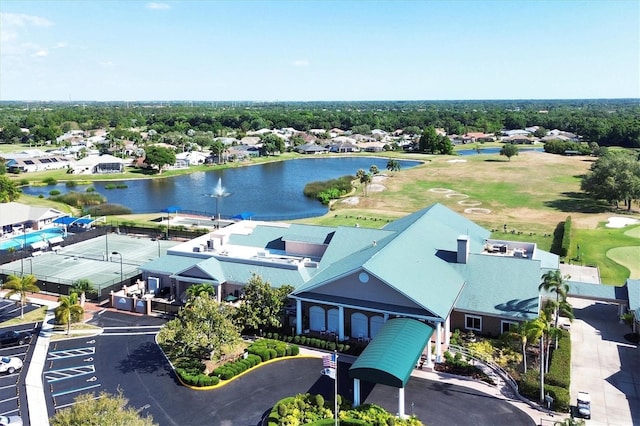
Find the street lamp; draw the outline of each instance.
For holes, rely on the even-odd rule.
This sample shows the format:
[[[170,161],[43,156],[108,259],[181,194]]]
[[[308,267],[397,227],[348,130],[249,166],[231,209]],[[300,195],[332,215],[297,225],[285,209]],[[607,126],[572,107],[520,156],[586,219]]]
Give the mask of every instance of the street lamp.
[[[125,285],[124,284],[123,273],[123,259],[122,254],[116,251],[114,251],[113,250],[112,255],[118,255],[120,259],[120,272],[121,284]]]
[[[105,247],[106,259],[104,260],[108,261],[109,254],[108,239],[108,234],[109,230],[106,218],[106,216],[104,216],[105,230],[106,230],[105,235]],[[96,208],[97,215],[98,214],[100,214],[101,210],[100,208]]]
[[[30,275],[33,275],[32,260],[34,260],[30,257],[28,257],[27,260],[29,261],[30,269]]]
[[[24,255],[26,254],[27,250],[27,246],[26,231],[24,223],[23,225],[23,240],[24,240],[22,249],[21,258],[21,276],[25,275],[24,274]]]

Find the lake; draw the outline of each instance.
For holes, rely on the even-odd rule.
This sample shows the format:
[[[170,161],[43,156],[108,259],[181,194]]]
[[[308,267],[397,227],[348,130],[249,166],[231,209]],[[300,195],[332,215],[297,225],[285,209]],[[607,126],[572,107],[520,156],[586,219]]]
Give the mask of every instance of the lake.
[[[368,170],[374,164],[381,172],[385,172],[388,159],[372,157],[341,157],[337,158],[311,158],[282,161],[252,166],[207,171],[166,178],[126,180],[117,182],[126,184],[128,188],[116,189],[105,189],[105,185],[114,184],[114,181],[96,181],[89,185],[79,185],[74,188],[67,188],[63,182],[56,185],[21,188],[25,194],[34,196],[43,195],[47,197],[54,188],[62,193],[73,191],[82,192],[91,185],[111,203],[125,206],[135,213],[159,212],[169,206],[179,206],[181,211],[197,212],[209,216],[219,213],[223,217],[228,217],[247,211],[252,212],[255,220],[286,220],[324,215],[328,211],[328,207],[303,195],[304,186],[310,182],[327,180],[347,175],[355,175],[358,169]],[[228,195],[217,199],[212,196],[219,181]],[[402,170],[418,165],[419,161],[398,160]]]

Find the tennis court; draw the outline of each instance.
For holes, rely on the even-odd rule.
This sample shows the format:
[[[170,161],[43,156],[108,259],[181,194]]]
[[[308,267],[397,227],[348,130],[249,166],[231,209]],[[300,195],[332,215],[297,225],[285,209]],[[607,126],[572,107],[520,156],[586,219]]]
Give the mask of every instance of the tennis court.
[[[177,241],[156,240],[144,237],[114,234],[109,234],[64,247],[55,252],[51,251],[44,252],[40,255],[23,259],[2,265],[0,273],[13,275],[32,274],[39,280],[49,283],[42,291],[60,294],[55,284],[69,285],[80,279],[87,279],[92,282],[97,289],[102,289],[122,282],[121,277],[126,280],[139,274],[137,267],[166,253],[167,249],[181,243]]]

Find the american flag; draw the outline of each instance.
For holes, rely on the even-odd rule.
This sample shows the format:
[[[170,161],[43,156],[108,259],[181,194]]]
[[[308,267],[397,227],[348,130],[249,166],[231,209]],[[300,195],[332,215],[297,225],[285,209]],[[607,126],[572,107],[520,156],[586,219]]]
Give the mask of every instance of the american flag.
[[[336,362],[336,354],[334,353],[329,355],[323,356],[323,367],[327,368],[331,368],[335,369],[337,367]]]

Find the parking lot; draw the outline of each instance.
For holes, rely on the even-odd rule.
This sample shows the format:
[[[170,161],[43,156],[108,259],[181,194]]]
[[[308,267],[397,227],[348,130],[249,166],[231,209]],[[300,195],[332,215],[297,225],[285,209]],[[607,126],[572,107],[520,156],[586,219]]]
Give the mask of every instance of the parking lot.
[[[5,358],[16,358],[23,362],[24,367],[17,369],[14,373],[4,372],[0,373],[0,415],[9,416],[21,416],[25,425],[29,424],[28,417],[27,402],[24,381],[32,353],[31,349],[36,339],[34,336],[31,342],[20,345],[0,347],[0,357]],[[35,323],[17,326],[0,328],[0,332],[13,330],[18,331],[34,331]]]

